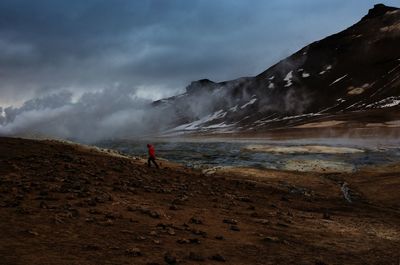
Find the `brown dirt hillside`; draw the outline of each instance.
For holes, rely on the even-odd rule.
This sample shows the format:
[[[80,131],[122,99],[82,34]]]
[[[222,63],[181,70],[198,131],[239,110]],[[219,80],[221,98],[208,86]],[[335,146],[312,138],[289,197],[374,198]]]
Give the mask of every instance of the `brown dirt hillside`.
[[[302,264],[399,264],[400,252],[400,214],[399,207],[400,167],[395,165],[381,169],[371,169],[353,174],[323,174],[239,169],[207,175],[165,162],[160,170],[148,169],[143,160],[113,155],[88,148],[54,141],[39,141],[0,137],[0,264],[69,264]],[[340,186],[345,180],[348,184],[353,203],[349,203],[343,198]]]

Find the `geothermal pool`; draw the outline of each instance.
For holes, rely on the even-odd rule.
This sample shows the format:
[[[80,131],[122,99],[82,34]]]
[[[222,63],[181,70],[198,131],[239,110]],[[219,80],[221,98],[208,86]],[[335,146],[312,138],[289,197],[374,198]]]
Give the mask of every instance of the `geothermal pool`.
[[[391,140],[333,139],[317,139],[276,141],[258,140],[217,140],[155,140],[121,140],[105,141],[95,144],[99,147],[117,150],[125,154],[146,157],[147,153],[146,143],[150,142],[155,145],[157,157],[180,163],[192,168],[203,168],[219,166],[248,167],[273,169],[303,171],[334,172],[353,172],[364,166],[385,164],[400,161],[400,146],[397,140]]]

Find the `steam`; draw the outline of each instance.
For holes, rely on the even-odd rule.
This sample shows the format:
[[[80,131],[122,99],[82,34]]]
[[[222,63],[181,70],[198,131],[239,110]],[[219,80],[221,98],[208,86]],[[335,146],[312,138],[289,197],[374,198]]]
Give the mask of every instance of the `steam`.
[[[94,92],[90,92],[84,93],[81,97],[74,101],[71,93],[66,91],[27,101],[20,108],[10,107],[4,108],[0,120],[0,135],[7,135],[38,136],[49,136],[77,140],[85,142],[91,142],[106,138],[119,137],[117,138],[135,137],[147,133],[154,133],[166,126],[171,116],[167,113],[162,113],[161,108],[153,108],[150,100],[137,97],[134,89],[123,87],[113,87]]]

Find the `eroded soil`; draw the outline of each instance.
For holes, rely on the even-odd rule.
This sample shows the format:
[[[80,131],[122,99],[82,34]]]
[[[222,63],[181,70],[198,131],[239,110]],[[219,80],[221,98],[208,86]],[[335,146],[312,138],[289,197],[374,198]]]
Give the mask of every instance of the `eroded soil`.
[[[163,161],[160,170],[149,169],[143,160],[112,155],[92,149],[53,141],[38,141],[8,138],[0,138],[0,264],[245,264],[399,264],[400,252],[400,165],[394,165],[378,168],[368,168],[356,173],[329,174],[249,169],[225,169],[212,174],[205,174]],[[341,185],[345,182],[349,185],[352,204],[343,198]]]

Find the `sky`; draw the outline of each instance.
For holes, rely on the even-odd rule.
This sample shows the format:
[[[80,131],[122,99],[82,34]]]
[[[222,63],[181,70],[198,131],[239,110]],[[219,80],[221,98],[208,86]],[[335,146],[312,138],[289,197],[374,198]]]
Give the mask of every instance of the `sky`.
[[[1,0],[0,5],[0,107],[21,105],[24,101],[62,91],[70,91],[76,100],[85,92],[96,91],[115,86],[131,87],[139,97],[157,99],[182,92],[191,81],[206,78],[216,81],[223,81],[245,76],[256,75],[275,63],[310,43],[344,29],[361,19],[376,2],[367,0],[273,0],[269,1],[223,0],[144,0],[140,1],[120,0],[42,0],[38,1],[24,0]],[[382,1],[388,5],[396,5],[398,1]]]
[[[345,29],[360,20],[376,2],[368,0],[161,0],[37,0],[0,0],[0,135],[40,135],[79,140],[87,142],[116,137],[129,137],[135,133],[139,135],[157,129],[165,128],[175,116],[151,108],[151,101],[183,93],[191,81],[207,78],[219,82],[246,76],[255,76],[308,44]],[[382,2],[391,6],[399,5],[398,0]]]

